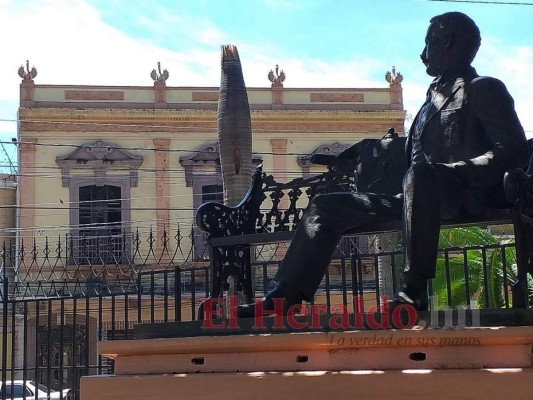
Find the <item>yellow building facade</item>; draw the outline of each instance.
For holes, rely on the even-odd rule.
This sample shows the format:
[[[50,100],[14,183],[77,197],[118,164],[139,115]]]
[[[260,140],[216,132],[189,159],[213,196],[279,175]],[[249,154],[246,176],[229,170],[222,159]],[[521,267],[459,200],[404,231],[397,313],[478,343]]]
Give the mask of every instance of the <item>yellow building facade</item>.
[[[35,242],[42,251],[46,238],[68,238],[74,245],[74,258],[84,245],[81,238],[108,237],[113,246],[126,246],[121,237],[147,236],[151,232],[157,238],[174,234],[179,227],[183,233],[193,226],[195,209],[204,201],[218,198],[221,183],[217,145],[217,105],[219,92],[217,87],[170,87],[160,80],[148,87],[37,85],[31,78],[22,81],[19,115],[19,166],[17,231],[19,245]],[[336,151],[361,139],[382,137],[389,127],[403,133],[405,116],[402,101],[401,79],[389,79],[384,88],[286,88],[278,82],[269,87],[248,89],[252,120],[254,164],[262,163],[265,172],[273,174],[279,182],[286,181],[321,168],[299,162],[298,157],[310,154],[321,147],[327,151]],[[156,258],[175,250],[158,239],[154,243]],[[93,249],[83,253],[86,259],[94,258]]]
[[[170,87],[160,80],[146,87],[44,85],[34,82],[35,76],[27,73],[20,87],[19,130],[17,139],[19,171],[16,189],[15,247],[8,252],[9,282],[17,281],[9,295],[14,299],[6,332],[13,332],[11,365],[17,379],[24,364],[28,367],[28,377],[50,384],[55,388],[74,387],[80,375],[107,373],[107,364],[97,356],[96,341],[130,337],[136,323],[194,320],[198,305],[207,295],[209,262],[203,239],[194,225],[195,209],[205,201],[221,198],[221,178],[217,139],[217,109],[219,89],[215,87]],[[382,88],[285,88],[279,80],[265,88],[248,88],[253,136],[253,162],[281,183],[324,169],[310,164],[308,156],[314,152],[336,152],[359,140],[382,137],[390,127],[401,133],[404,126],[401,80],[388,77]],[[15,299],[31,299],[22,311],[15,307]],[[335,304],[342,304],[342,294],[336,292],[329,294]],[[375,303],[375,295],[370,293],[364,299],[370,305]],[[322,293],[316,301],[324,304]],[[138,274],[155,270],[155,274]]]

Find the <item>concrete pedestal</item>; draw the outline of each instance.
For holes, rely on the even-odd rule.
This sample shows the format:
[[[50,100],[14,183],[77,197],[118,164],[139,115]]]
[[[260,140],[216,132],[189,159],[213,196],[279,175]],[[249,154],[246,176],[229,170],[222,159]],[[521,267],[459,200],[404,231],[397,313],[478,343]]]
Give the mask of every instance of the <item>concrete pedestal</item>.
[[[427,329],[265,334],[208,337],[210,336],[101,342],[99,346],[99,353],[115,360],[115,375],[81,378],[82,400],[132,399],[286,399],[365,399],[407,399],[420,398],[443,399],[533,399],[533,371],[532,367],[533,327],[480,328]]]

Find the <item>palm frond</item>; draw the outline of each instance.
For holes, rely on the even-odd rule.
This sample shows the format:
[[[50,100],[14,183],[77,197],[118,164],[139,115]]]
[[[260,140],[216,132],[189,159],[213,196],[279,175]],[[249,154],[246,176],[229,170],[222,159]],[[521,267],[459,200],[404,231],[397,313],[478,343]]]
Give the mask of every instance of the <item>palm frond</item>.
[[[505,306],[505,291],[514,281],[517,269],[512,267],[516,262],[516,254],[513,248],[487,247],[500,244],[498,240],[486,230],[476,227],[441,229],[439,241],[439,248],[446,249],[446,253],[440,251],[437,263],[437,275],[433,282],[433,292],[440,304],[447,304],[455,307],[467,304],[467,298],[476,298],[476,307],[489,308],[497,308]],[[468,268],[468,286],[466,280],[465,262]],[[447,268],[446,267],[445,253],[448,257]]]

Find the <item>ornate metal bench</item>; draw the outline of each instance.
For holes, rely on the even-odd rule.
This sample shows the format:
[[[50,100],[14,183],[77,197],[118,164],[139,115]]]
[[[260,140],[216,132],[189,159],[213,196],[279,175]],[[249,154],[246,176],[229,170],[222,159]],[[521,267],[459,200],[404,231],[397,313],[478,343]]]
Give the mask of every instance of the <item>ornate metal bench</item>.
[[[210,298],[219,298],[228,287],[228,278],[233,275],[236,289],[243,292],[247,302],[252,302],[254,298],[251,269],[251,250],[253,245],[269,244],[291,240],[302,215],[309,201],[317,194],[337,191],[348,191],[356,189],[359,176],[354,172],[354,163],[341,166],[331,167],[324,173],[307,178],[298,178],[286,183],[278,183],[272,175],[264,173],[261,166],[255,171],[249,191],[239,205],[232,208],[216,202],[205,203],[197,210],[196,221],[199,228],[208,233],[212,274]],[[528,245],[533,237],[533,178],[529,178],[521,171],[506,175],[506,192],[511,202],[517,206],[512,209],[489,210],[481,216],[447,221],[446,226],[495,225],[513,223],[516,233],[518,280],[513,291],[513,307],[526,308],[528,302],[527,273],[533,273],[533,246]],[[401,221],[397,219],[348,232],[353,235],[375,234],[401,230]],[[377,146],[380,140],[366,139],[367,145]],[[199,312],[199,318],[203,317],[203,306]],[[283,210],[280,206],[284,200],[286,204]],[[320,160],[323,165],[328,161]]]
[[[320,193],[354,190],[355,176],[332,168],[322,174],[308,178],[298,178],[286,183],[278,183],[272,175],[267,175],[259,165],[252,178],[252,184],[245,198],[235,207],[229,207],[216,202],[208,202],[200,206],[196,214],[196,222],[199,228],[208,233],[212,274],[211,298],[218,298],[228,286],[228,277],[233,275],[238,290],[242,291],[248,301],[252,301],[254,296],[252,289],[251,274],[251,249],[252,245],[290,241],[305,209],[311,198]],[[280,206],[286,197],[288,202],[286,209],[282,210]]]

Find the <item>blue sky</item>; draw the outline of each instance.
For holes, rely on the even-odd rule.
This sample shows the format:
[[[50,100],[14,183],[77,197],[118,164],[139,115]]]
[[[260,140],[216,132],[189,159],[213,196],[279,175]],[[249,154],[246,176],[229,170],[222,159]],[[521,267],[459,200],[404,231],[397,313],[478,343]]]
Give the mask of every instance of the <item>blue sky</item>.
[[[462,11],[471,16],[481,29],[482,45],[474,64],[480,74],[498,77],[504,82],[515,99],[518,113],[529,137],[533,137],[533,29],[533,6],[523,5],[499,5],[419,0],[200,0],[147,1],[120,0],[0,0],[0,28],[2,39],[0,65],[0,120],[0,139],[7,140],[15,136],[19,80],[16,69],[27,59],[38,68],[37,84],[152,85],[149,74],[159,60],[170,73],[169,86],[219,86],[219,49],[222,44],[232,43],[238,45],[247,86],[269,86],[266,73],[278,63],[287,75],[285,87],[386,87],[384,75],[394,64],[404,77],[404,102],[408,113],[414,114],[422,102],[429,80],[419,58],[429,20],[432,16],[449,11]],[[5,145],[10,155],[15,153],[14,145]],[[533,4],[532,0],[512,0],[520,3]]]

